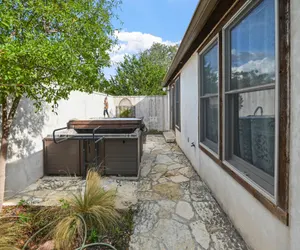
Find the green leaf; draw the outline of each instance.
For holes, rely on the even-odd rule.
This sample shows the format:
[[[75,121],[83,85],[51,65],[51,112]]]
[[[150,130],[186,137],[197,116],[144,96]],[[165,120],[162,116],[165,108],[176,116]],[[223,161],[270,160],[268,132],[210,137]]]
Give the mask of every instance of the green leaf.
[[[5,28],[9,28],[9,24],[5,22],[1,21],[2,26],[3,25],[7,27]]]
[[[84,91],[89,93],[99,89],[99,84],[103,79],[102,69],[110,64],[109,54],[116,42],[116,37],[111,35],[114,28],[111,21],[116,17],[115,11],[118,7],[119,1],[111,0],[91,0],[61,1],[47,1],[46,5],[44,1],[23,1],[7,0],[0,3],[0,23],[1,27],[0,38],[0,59],[1,85],[6,87],[1,87],[1,93],[16,96],[25,96],[33,100],[39,110],[42,101],[52,103],[67,98],[71,91]]]

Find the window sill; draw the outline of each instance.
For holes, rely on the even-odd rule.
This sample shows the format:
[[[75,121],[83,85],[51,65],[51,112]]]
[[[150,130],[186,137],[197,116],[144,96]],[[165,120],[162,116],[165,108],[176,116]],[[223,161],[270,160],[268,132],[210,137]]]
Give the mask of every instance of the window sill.
[[[207,145],[205,141],[203,141],[199,143],[199,147],[202,148],[203,148],[207,151],[205,152],[208,152],[214,157],[218,159],[219,159],[219,157],[218,153],[217,153],[211,148]]]
[[[236,181],[243,187],[256,199],[267,209],[276,217],[283,223],[288,226],[288,215],[289,215],[287,211],[285,211],[276,205],[274,203],[258,190],[255,188],[247,181],[230,168],[227,164],[223,162],[214,154],[204,146],[200,143],[199,146],[200,150],[204,152],[207,155],[226,172]]]
[[[266,196],[269,196],[272,201],[275,202],[274,195],[274,177],[264,172],[260,169],[255,167],[255,166],[250,164],[242,159],[234,155],[233,154],[232,159],[228,160],[227,160],[223,163],[225,164],[243,178],[246,178],[246,181],[250,182],[255,183],[254,185],[259,189],[260,189],[264,190],[262,192],[266,193]]]

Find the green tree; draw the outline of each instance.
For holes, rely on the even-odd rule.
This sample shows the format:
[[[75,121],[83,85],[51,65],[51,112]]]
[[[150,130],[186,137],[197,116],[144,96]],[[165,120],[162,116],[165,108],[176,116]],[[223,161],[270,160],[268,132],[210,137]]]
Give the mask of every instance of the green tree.
[[[120,0],[4,0],[0,0],[0,98],[2,118],[2,124],[0,159],[0,211],[3,203],[5,180],[5,167],[7,158],[8,140],[11,126],[21,98],[25,97],[33,100],[37,109],[41,108],[43,102],[51,103],[54,107],[60,99],[66,99],[71,91],[76,90],[90,92],[99,87],[99,83],[105,78],[102,69],[110,64],[109,52],[115,44],[114,29],[111,19],[115,17],[114,10],[120,5]]]
[[[116,75],[106,82],[105,92],[114,95],[159,95],[164,94],[161,84],[166,73],[176,53],[178,46],[174,46],[154,43],[151,48],[135,55],[129,55],[125,56],[124,61],[118,64],[116,71]]]
[[[265,84],[273,83],[275,78],[275,75],[271,73],[259,73],[258,70],[252,70],[250,71],[238,71],[232,72],[231,77],[231,81],[232,87],[233,89],[240,88],[244,88],[257,86]]]

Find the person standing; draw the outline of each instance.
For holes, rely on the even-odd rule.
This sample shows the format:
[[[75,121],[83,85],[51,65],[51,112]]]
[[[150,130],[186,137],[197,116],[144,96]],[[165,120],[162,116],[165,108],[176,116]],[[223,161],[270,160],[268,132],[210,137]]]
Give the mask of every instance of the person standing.
[[[108,108],[108,104],[107,95],[104,100],[104,110],[103,115],[104,113],[104,119],[105,117],[106,113],[108,118],[109,117]]]

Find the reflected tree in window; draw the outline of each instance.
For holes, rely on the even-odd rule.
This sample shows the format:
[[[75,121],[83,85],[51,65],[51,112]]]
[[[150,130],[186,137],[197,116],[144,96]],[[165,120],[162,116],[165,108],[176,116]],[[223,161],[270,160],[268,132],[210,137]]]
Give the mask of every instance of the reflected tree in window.
[[[268,84],[276,82],[275,81],[274,76],[270,74],[266,73],[260,73],[256,70],[252,70],[248,72],[243,71],[241,72],[232,72],[231,77],[231,89],[240,89],[242,88],[253,87]]]
[[[201,72],[202,76],[201,83],[201,108],[200,112],[202,119],[200,131],[201,133],[201,140],[204,144],[217,153],[218,151],[218,104],[218,84],[219,80],[218,63],[218,42],[214,42],[201,56]]]
[[[213,69],[210,63],[206,63],[204,66],[204,73],[203,71],[205,81],[204,88],[204,93],[217,93],[218,91],[218,75],[216,71],[214,70]]]

